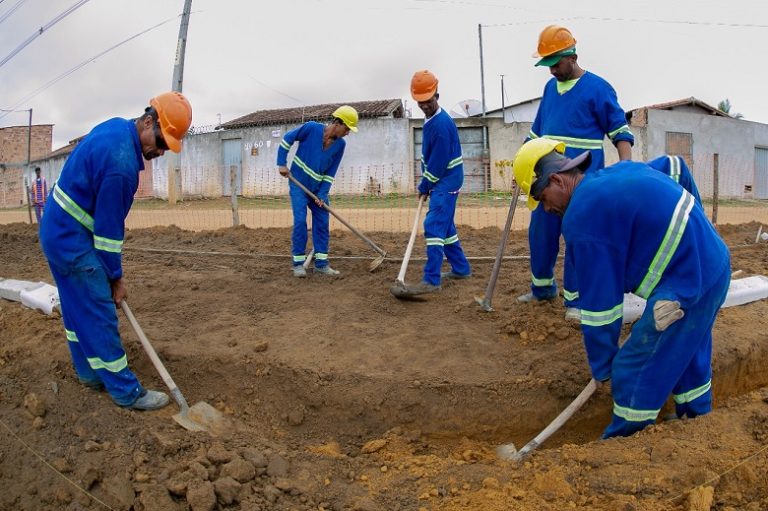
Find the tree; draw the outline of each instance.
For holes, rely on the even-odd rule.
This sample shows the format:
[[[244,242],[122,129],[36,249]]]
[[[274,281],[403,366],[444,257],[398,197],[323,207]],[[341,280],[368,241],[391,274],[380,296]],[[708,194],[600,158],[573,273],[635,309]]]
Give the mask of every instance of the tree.
[[[743,115],[741,113],[737,113],[731,114],[731,110],[732,106],[729,99],[726,98],[718,103],[717,108],[721,111],[736,119],[742,119]]]

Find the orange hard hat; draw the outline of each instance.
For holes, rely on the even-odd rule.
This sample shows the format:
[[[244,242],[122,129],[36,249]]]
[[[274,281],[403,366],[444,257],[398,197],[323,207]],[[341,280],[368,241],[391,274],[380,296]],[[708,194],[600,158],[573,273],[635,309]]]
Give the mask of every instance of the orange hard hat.
[[[575,46],[576,41],[572,34],[567,28],[556,25],[549,25],[542,30],[539,37],[538,47],[537,52],[532,55],[535,59],[549,56]]]
[[[178,92],[173,91],[160,94],[150,100],[150,105],[154,108],[158,115],[158,120],[163,137],[170,150],[179,153],[182,147],[182,140],[187,133],[192,121],[192,108],[185,96]]]
[[[437,91],[438,81],[434,74],[427,70],[422,70],[416,72],[413,76],[411,82],[411,93],[414,100],[418,102],[422,101],[426,101],[432,98]]]

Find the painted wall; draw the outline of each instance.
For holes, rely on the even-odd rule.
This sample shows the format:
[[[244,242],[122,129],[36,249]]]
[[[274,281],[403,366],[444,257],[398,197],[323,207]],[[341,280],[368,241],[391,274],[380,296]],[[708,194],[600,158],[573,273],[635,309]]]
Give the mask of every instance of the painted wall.
[[[693,166],[692,171],[698,187],[703,197],[712,197],[714,188],[714,154],[718,153],[719,193],[720,198],[748,198],[752,196],[751,188],[754,183],[754,169],[755,147],[768,147],[768,125],[747,121],[708,115],[702,115],[678,111],[648,110],[648,127],[647,154],[649,159],[665,153],[666,132],[692,133],[693,145]]]
[[[244,196],[254,196],[286,194],[288,189],[287,180],[278,175],[276,164],[278,147],[284,134],[300,125],[294,124],[281,126],[257,127],[215,132],[191,136],[185,139],[181,160],[181,174],[183,197],[215,197],[223,195],[224,180],[229,178],[229,168],[223,168],[222,140],[241,139],[242,190]],[[344,156],[331,193],[363,193],[368,190],[386,193],[401,190],[409,185],[408,179],[410,164],[408,153],[410,142],[408,138],[408,119],[360,119],[358,132],[349,134],[345,139],[347,143]],[[162,157],[154,160],[154,194],[167,199],[167,157]],[[295,153],[295,146],[289,154],[289,163]]]

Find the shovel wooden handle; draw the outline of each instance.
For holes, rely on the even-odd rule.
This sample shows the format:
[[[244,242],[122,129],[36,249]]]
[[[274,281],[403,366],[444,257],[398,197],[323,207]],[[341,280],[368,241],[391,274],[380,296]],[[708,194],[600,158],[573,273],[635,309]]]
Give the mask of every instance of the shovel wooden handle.
[[[492,310],[491,303],[498,277],[505,248],[508,239],[519,197],[519,188],[515,185],[515,192],[510,207],[500,242],[498,248],[492,271],[482,304],[486,310]]]
[[[351,231],[367,243],[378,253],[382,256],[386,256],[387,253],[361,232],[341,217],[323,201],[323,208],[326,210]],[[316,201],[320,199],[289,173],[288,178],[311,198]]]
[[[121,300],[121,307],[128,320],[155,368],[158,372],[179,406],[183,411],[189,408],[187,401],[181,393],[171,376],[168,372],[135,318],[126,300]]]
[[[575,412],[581,408],[597,389],[597,384],[596,380],[592,379],[577,397],[543,430],[532,440],[517,452],[514,456],[515,460],[519,461],[535,449],[563,426],[563,424],[573,416]]]
[[[398,275],[397,282],[403,284],[407,268],[411,255],[415,241],[420,219],[422,207],[425,199],[423,194],[419,199],[419,201],[415,217],[413,226],[403,259],[400,271]]]

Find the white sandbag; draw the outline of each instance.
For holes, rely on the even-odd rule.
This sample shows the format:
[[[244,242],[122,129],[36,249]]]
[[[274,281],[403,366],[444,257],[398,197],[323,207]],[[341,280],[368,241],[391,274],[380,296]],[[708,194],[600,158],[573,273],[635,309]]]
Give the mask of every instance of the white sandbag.
[[[20,294],[22,304],[30,308],[41,310],[45,314],[50,315],[55,307],[59,305],[60,302],[57,288],[46,283],[39,282],[36,288],[22,290]]]
[[[38,282],[33,282],[10,279],[0,279],[0,298],[2,298],[13,301],[21,301],[21,292],[25,290],[30,290],[39,287],[44,283]]]

